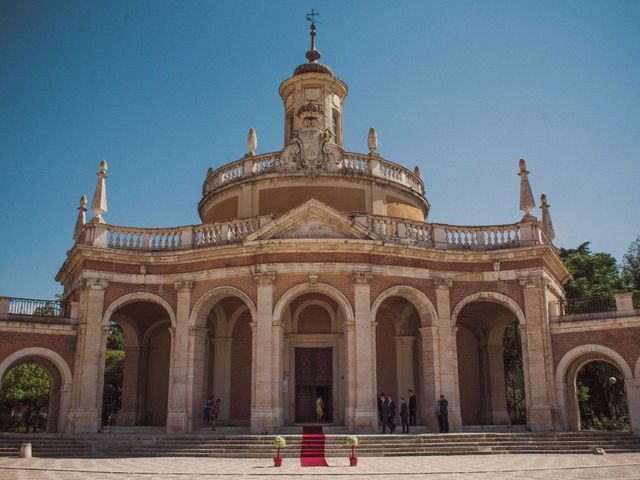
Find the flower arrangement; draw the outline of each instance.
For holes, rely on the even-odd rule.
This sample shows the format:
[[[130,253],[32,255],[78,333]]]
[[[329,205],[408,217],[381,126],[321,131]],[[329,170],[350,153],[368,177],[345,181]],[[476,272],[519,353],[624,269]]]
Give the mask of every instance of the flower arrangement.
[[[276,436],[274,439],[274,445],[277,449],[277,454],[275,458],[274,459],[274,465],[279,468],[282,464],[282,457],[280,457],[280,450],[286,446],[286,441],[284,437],[280,436]]]

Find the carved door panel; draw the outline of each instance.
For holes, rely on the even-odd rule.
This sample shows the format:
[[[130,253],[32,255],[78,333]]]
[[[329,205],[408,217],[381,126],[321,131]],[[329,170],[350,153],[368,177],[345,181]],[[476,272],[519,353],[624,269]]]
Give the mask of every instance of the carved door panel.
[[[325,403],[323,422],[332,422],[332,383],[333,379],[332,370],[332,348],[295,348],[295,380],[296,384],[295,395],[295,403],[296,409],[295,416],[296,422],[317,422],[316,407],[316,400],[320,395]]]

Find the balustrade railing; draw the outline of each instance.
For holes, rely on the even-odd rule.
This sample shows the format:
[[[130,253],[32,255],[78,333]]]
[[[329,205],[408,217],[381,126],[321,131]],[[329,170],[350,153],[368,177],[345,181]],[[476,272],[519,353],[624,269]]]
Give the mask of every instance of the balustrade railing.
[[[594,313],[613,312],[617,311],[617,307],[615,297],[612,295],[601,295],[595,296],[571,299],[563,299],[557,302],[557,315],[560,316],[577,315]]]
[[[356,174],[367,174],[383,178],[403,185],[424,195],[424,184],[417,174],[395,163],[376,155],[368,155],[350,152],[345,152],[338,168],[337,172]],[[276,172],[288,173],[282,168],[281,157],[281,152],[274,152],[253,156],[249,156],[209,172],[203,186],[203,196],[204,196],[239,179]]]
[[[65,318],[67,315],[67,303],[55,300],[46,300],[19,298],[11,298],[9,302],[9,309],[8,313],[11,315],[34,316],[39,317],[50,317]]]
[[[542,233],[539,223],[531,222],[492,226],[459,226],[444,224],[437,224],[377,215],[365,214],[353,216],[354,220],[388,243],[408,244],[443,250],[493,250],[550,243]],[[174,251],[240,242],[274,218],[268,215],[224,222],[162,229],[150,228],[123,227],[97,223],[88,223],[78,240],[78,244],[93,245],[115,249],[139,251]]]

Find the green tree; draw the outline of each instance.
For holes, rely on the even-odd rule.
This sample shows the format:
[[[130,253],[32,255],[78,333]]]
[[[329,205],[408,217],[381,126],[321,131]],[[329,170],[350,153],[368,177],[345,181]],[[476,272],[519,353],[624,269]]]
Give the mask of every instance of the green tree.
[[[4,416],[13,416],[18,411],[22,410],[24,414],[24,418],[37,419],[49,402],[49,394],[51,383],[49,375],[45,369],[34,363],[24,363],[13,368],[6,373],[0,384],[0,414]]]
[[[561,249],[560,254],[573,278],[565,285],[565,291],[567,298],[576,298],[600,295],[612,295],[613,293],[627,291],[630,287],[630,275],[622,274],[615,258],[610,254],[601,252],[591,253],[588,241],[575,249]]]
[[[121,400],[123,385],[125,352],[121,350],[107,350],[105,354],[105,370],[103,396],[102,413],[103,424],[105,424],[109,416],[113,399]]]
[[[626,393],[623,375],[614,365],[604,361],[592,361],[581,368],[577,376],[578,397],[581,425],[583,429],[604,430],[630,430],[628,418]]]
[[[633,289],[640,290],[640,234],[629,246],[627,252],[623,257],[623,270],[631,279]]]
[[[520,331],[517,320],[516,321],[508,325],[505,329],[503,336],[503,358],[506,387],[507,407],[511,420],[513,424],[526,424],[526,408],[523,364]]]

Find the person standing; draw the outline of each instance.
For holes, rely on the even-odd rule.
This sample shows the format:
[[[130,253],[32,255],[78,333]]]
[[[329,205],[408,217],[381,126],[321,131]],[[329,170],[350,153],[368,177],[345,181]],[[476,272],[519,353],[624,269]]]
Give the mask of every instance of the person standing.
[[[218,398],[213,405],[211,412],[211,426],[212,424],[211,430],[214,431],[216,430],[216,422],[219,416],[221,408],[221,400],[222,399]]]
[[[381,407],[382,429],[382,433],[385,434],[388,425],[389,403],[389,399],[385,396],[384,392],[382,395],[381,393],[381,399],[382,403]]]
[[[401,404],[400,409],[400,413],[402,428],[402,432],[405,433],[409,433],[409,410],[406,403],[404,398],[400,399]]]
[[[409,391],[409,403],[408,407],[409,413],[409,424],[412,426],[416,426],[417,399],[412,388]]]
[[[385,396],[383,392],[382,392],[378,395],[377,400],[378,416],[378,420],[379,426],[384,425],[384,418],[382,412],[382,408],[383,400]]]
[[[388,417],[387,415],[388,426],[392,435],[395,431],[396,425],[395,426],[396,405],[393,399],[392,395],[388,395]]]
[[[317,423],[321,422],[324,416],[324,404],[322,396],[318,396],[316,400],[316,407]]]
[[[443,394],[438,402],[439,410],[439,419],[440,431],[444,433],[449,433],[448,412],[448,402]]]
[[[209,398],[205,403],[204,409],[203,412],[203,425],[206,426],[211,426],[211,418],[212,410],[214,406],[214,397],[213,395],[209,397]]]

